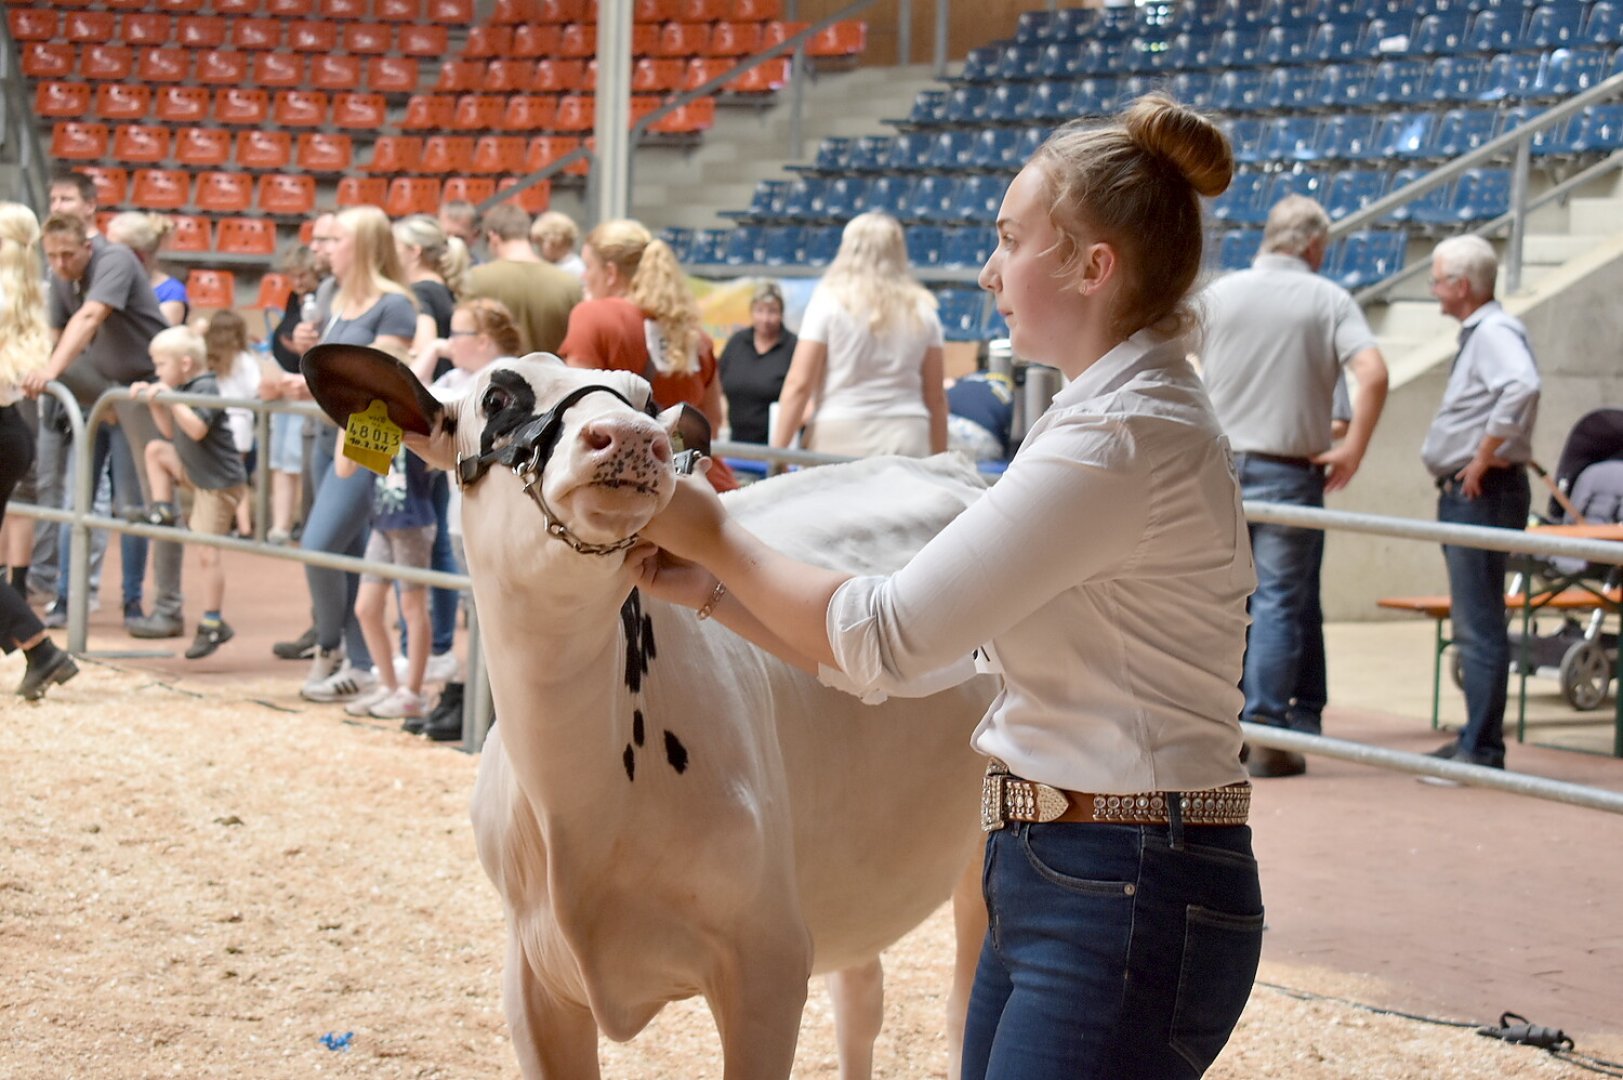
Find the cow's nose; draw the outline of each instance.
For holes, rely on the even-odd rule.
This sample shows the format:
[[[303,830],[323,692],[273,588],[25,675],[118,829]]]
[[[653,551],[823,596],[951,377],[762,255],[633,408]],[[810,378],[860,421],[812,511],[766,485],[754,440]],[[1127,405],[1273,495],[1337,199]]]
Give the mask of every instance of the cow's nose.
[[[659,463],[670,463],[672,456],[672,448],[668,437],[662,429],[630,419],[609,416],[597,418],[587,422],[581,429],[581,437],[585,445],[593,454],[612,457],[625,453],[649,452]]]

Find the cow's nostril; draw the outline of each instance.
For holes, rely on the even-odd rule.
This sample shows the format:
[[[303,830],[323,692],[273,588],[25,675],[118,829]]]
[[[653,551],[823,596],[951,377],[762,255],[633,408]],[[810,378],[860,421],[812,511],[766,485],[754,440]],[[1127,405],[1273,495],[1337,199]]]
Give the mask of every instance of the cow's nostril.
[[[669,463],[673,456],[672,446],[668,438],[661,436],[653,441],[652,453],[657,461],[661,463]]]
[[[614,445],[614,437],[601,426],[593,426],[586,429],[583,434],[584,440],[588,448],[595,451],[600,451],[608,449]]]

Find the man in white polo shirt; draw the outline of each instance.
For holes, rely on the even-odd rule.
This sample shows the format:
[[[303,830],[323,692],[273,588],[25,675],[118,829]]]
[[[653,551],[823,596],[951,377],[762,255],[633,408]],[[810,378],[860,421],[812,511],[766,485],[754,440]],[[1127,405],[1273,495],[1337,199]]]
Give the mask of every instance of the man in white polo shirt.
[[[1220,278],[1203,293],[1206,327],[1200,362],[1212,403],[1234,450],[1244,499],[1322,507],[1324,494],[1345,487],[1357,470],[1385,403],[1387,369],[1362,312],[1347,291],[1317,274],[1328,247],[1329,217],[1313,199],[1291,195],[1272,207],[1260,251],[1251,268]],[[1250,601],[1251,618],[1242,684],[1245,721],[1319,733],[1321,700],[1299,699],[1306,619],[1318,617],[1319,570],[1324,544],[1321,530],[1252,523],[1250,533],[1258,586]],[[1295,753],[1251,746],[1247,764],[1253,777],[1292,775],[1305,771],[1305,758]],[[1344,368],[1357,382],[1349,431],[1339,445],[1332,442],[1332,403]]]

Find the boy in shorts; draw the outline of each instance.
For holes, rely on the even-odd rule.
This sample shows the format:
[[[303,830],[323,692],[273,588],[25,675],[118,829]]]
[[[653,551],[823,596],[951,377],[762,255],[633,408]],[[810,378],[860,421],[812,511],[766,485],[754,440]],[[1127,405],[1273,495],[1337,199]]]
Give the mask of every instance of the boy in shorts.
[[[136,383],[129,388],[134,401],[147,401],[157,428],[167,441],[153,439],[146,447],[145,464],[153,502],[146,519],[154,525],[174,525],[179,517],[175,500],[177,484],[194,492],[189,528],[203,535],[223,535],[230,530],[238,504],[247,496],[246,474],[241,456],[237,453],[224,408],[157,403],[155,395],[167,391],[220,396],[215,376],[204,368],[206,353],[203,339],[191,329],[180,325],[155,335],[148,349],[158,378],[152,383]],[[221,617],[225,580],[219,548],[203,545],[199,553],[204,579],[205,613],[194,640],[184,655],[189,659],[205,658],[233,636],[233,629]]]

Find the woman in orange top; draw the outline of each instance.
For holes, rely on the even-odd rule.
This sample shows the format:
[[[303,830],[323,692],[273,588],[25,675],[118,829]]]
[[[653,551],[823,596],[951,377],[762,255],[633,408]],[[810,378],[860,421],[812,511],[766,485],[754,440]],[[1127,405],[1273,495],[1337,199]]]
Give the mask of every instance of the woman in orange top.
[[[560,353],[569,365],[581,368],[632,371],[650,381],[656,403],[663,410],[685,402],[703,413],[715,431],[722,425],[722,393],[713,344],[700,325],[698,308],[672,250],[638,222],[622,219],[602,223],[588,235],[581,252],[585,267],[582,280],[586,299],[572,309]],[[722,460],[716,459],[707,476],[718,491],[732,490],[739,485]]]

